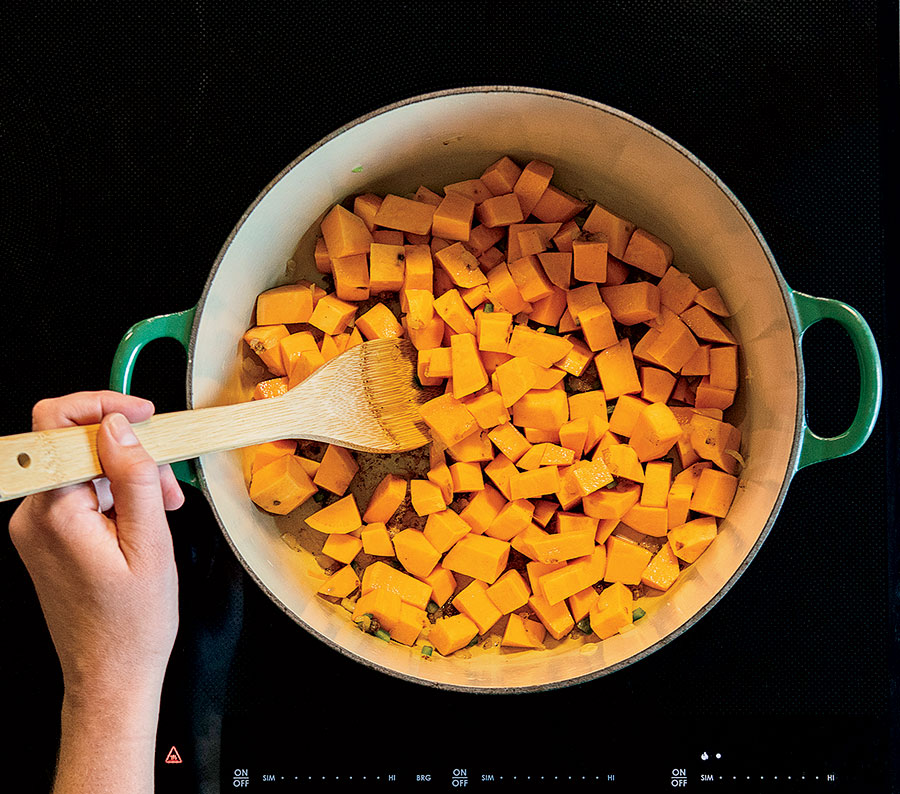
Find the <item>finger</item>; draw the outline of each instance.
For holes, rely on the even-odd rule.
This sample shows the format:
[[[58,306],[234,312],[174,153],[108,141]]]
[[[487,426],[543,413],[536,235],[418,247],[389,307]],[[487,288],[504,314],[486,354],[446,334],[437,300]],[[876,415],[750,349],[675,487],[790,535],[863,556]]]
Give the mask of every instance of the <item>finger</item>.
[[[164,506],[167,511],[171,511],[176,510],[184,504],[185,498],[179,482],[175,476],[170,465],[167,464],[159,467],[161,488],[163,497]]]
[[[115,509],[119,543],[130,566],[145,560],[161,559],[160,555],[171,549],[171,538],[165,518],[163,495],[158,466],[140,444],[125,417],[117,412],[103,417],[97,437],[98,453],[104,472],[109,481]]]
[[[68,426],[99,423],[106,413],[119,413],[126,417],[129,422],[138,422],[148,419],[154,412],[153,402],[142,398],[111,391],[86,391],[55,398],[44,399],[36,403],[32,411],[32,422],[33,430],[44,430]]]
[[[87,484],[80,484],[30,495],[24,498],[14,514],[17,537],[12,538],[18,548],[24,548],[26,544],[45,545],[52,542],[54,537],[70,537],[74,534],[80,534],[86,526],[93,526],[88,522],[80,522],[77,516],[89,516],[97,513],[101,506],[101,500],[94,488]],[[10,522],[10,533],[13,534],[13,522]]]
[[[159,466],[160,481],[164,505],[166,511],[176,510],[182,506],[185,500],[179,483],[169,465]],[[97,511],[105,513],[113,507],[113,499],[108,478],[100,477],[91,481],[97,498]]]
[[[117,411],[128,417],[130,421],[142,421],[152,416],[154,409],[153,403],[145,399],[110,391],[84,391],[56,398],[44,399],[35,404],[32,413],[32,426],[35,431],[82,424],[99,423],[104,413]],[[109,498],[108,487],[99,491],[85,484],[77,484],[34,495],[31,499],[34,504],[36,514],[47,514],[52,507],[55,513],[64,510],[86,512],[110,508],[104,506],[104,500]]]
[[[110,510],[113,506],[113,499],[108,478],[104,477],[93,479],[92,483],[97,499],[97,510],[104,513]]]

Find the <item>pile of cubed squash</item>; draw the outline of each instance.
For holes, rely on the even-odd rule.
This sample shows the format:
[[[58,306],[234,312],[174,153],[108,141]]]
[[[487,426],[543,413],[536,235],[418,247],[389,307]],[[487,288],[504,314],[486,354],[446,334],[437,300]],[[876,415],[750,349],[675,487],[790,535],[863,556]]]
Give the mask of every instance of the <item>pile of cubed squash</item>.
[[[601,641],[633,627],[636,594],[665,592],[714,540],[740,483],[740,431],[725,419],[739,385],[738,343],[726,325],[728,311],[714,285],[700,286],[675,265],[672,247],[600,203],[580,199],[553,184],[554,166],[538,159],[520,163],[505,155],[473,178],[408,195],[362,193],[330,208],[321,223],[313,259],[323,285],[304,280],[259,294],[254,325],[243,338],[269,372],[256,386],[254,400],[280,396],[348,348],[372,339],[407,336],[418,352],[419,385],[441,392],[420,407],[432,435],[428,469],[409,479],[388,473],[362,506],[348,487],[369,456],[329,445],[319,461],[301,454],[292,439],[261,445],[253,452],[249,493],[259,508],[281,516],[326,493],[327,501],[304,521],[326,537],[322,552],[340,565],[317,588],[321,596],[344,604],[352,619],[386,639],[449,655],[494,632],[503,648],[538,649],[575,633]],[[403,505],[424,519],[424,527],[402,526]]]

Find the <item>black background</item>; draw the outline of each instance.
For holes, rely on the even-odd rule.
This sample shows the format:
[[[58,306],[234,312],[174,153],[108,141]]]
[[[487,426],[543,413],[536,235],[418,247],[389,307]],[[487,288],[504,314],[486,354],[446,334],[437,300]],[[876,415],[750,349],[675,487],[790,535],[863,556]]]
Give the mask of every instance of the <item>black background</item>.
[[[227,11],[210,5],[32,4],[0,15],[0,259],[3,269],[0,435],[28,430],[31,405],[42,397],[105,387],[117,342],[132,322],[196,304],[218,251],[244,210],[283,167],[330,131],[379,106],[424,92],[470,85],[529,85],[579,94],[627,111],[677,140],[707,164],[737,195],[759,226],[793,289],[846,301],[867,317],[882,350],[888,409],[895,363],[898,163],[897,6],[889,2],[782,3],[558,3],[533,10],[514,4],[399,3],[314,6],[255,4]],[[532,788],[544,788],[553,776],[596,777],[610,791],[669,789],[672,768],[686,767],[690,785],[747,790],[888,790],[896,778],[897,678],[897,544],[894,520],[895,426],[887,409],[861,452],[798,472],[773,532],[734,589],[692,629],[639,664],[586,685],[543,694],[491,697],[436,692],[369,671],[320,645],[275,609],[234,564],[201,493],[189,492],[186,506],[171,518],[182,578],[182,626],[164,693],[158,749],[160,791],[231,789],[234,768],[248,768],[250,791],[328,775],[328,789],[382,775],[385,790],[431,773],[430,789],[449,790],[452,768],[466,766],[473,788],[483,774],[533,777]],[[0,602],[4,639],[0,665],[6,723],[15,729],[3,742],[4,772],[23,782],[18,790],[47,790],[53,767],[60,691],[58,665],[27,575],[4,534]],[[824,321],[804,337],[809,423],[821,435],[839,434],[853,418],[859,382],[851,344],[842,332]],[[184,406],[184,354],[176,342],[159,341],[142,353],[132,389],[167,411]],[[172,744],[185,763],[161,763]],[[214,725],[221,709],[227,714],[221,742]],[[723,779],[702,785],[706,771]],[[1,505],[3,525],[14,506]]]

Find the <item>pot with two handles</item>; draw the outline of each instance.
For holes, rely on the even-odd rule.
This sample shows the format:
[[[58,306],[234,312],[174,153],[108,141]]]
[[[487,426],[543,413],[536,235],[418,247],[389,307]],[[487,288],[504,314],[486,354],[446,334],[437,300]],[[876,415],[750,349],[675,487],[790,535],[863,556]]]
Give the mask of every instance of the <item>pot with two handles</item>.
[[[554,165],[554,183],[571,193],[596,200],[668,242],[675,251],[675,264],[702,287],[716,286],[731,312],[730,327],[740,343],[741,384],[730,417],[742,432],[740,487],[715,541],[666,594],[654,600],[645,617],[629,632],[582,647],[563,642],[553,649],[424,660],[418,649],[376,640],[356,628],[345,611],[315,596],[320,581],[307,573],[313,563],[306,552],[284,541],[286,520],[260,511],[248,498],[242,452],[208,454],[176,470],[203,489],[227,541],[247,571],[280,609],[329,646],[363,663],[409,681],[462,691],[505,692],[547,689],[592,679],[639,660],[689,628],[727,592],[756,554],[775,521],[794,473],[806,465],[854,452],[867,440],[877,417],[881,396],[881,367],[876,344],[864,319],[845,303],[798,293],[787,286],[761,233],[738,200],[709,169],[676,142],[641,121],[595,101],[547,90],[503,86],[463,88],[414,97],[361,117],[319,142],[286,167],[249,207],[222,248],[196,307],[136,323],[121,342],[113,367],[112,387],[127,392],[138,353],[147,342],[167,335],[179,339],[187,350],[187,404],[196,407],[246,400],[252,385],[242,364],[241,337],[250,326],[257,294],[273,286],[319,275],[312,260],[316,229],[326,210],[351,195],[365,192],[406,194],[425,184],[437,186],[469,178],[505,154],[522,163],[538,158]],[[861,391],[857,413],[848,431],[834,438],[820,438],[806,427],[801,339],[805,329],[825,317],[837,321],[852,338],[860,367]],[[379,478],[391,461],[372,466]]]

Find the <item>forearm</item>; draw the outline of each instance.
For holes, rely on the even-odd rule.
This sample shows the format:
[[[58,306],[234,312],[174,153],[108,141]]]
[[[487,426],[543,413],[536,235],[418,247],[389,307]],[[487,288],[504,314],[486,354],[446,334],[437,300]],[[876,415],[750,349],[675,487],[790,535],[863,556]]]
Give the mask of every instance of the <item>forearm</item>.
[[[140,691],[131,691],[99,695],[65,693],[61,715],[61,738],[57,771],[53,794],[97,794],[115,791],[119,794],[151,794],[154,789],[154,755],[161,686],[149,686]]]

